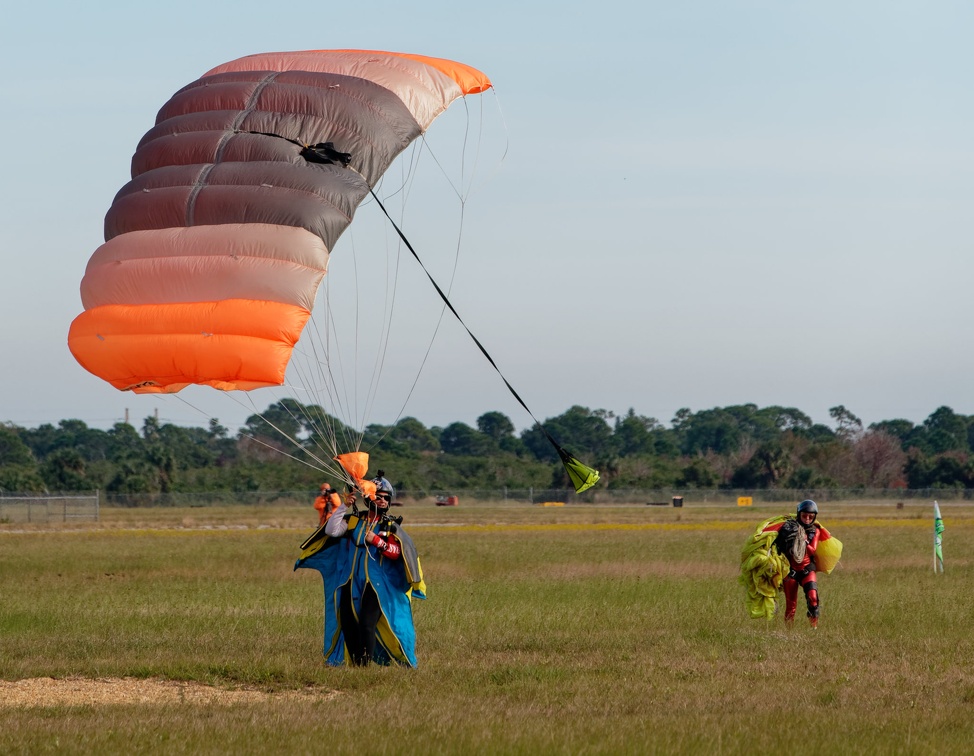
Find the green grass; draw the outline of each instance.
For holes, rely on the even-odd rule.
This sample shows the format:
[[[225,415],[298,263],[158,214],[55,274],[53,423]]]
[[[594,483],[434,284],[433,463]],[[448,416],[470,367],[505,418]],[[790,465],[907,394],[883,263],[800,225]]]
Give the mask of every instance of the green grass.
[[[489,754],[676,753],[971,753],[974,732],[974,508],[945,507],[947,575],[932,574],[930,508],[830,504],[821,518],[846,545],[837,571],[819,580],[824,609],[819,631],[748,619],[736,579],[739,550],[755,524],[780,508],[521,508],[494,506],[402,509],[422,556],[431,598],[415,604],[420,668],[330,669],[322,664],[322,582],[315,571],[290,569],[313,516],[308,509],[104,510],[100,525],[24,532],[15,525],[0,525],[0,680],[70,676],[159,678],[267,691],[259,702],[0,707],[0,753],[478,753]]]

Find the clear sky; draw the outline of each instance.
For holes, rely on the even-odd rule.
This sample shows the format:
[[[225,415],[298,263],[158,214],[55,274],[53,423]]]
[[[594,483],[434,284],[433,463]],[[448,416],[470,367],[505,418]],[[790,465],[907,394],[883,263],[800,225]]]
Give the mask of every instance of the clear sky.
[[[41,1],[11,5],[0,28],[0,168],[0,344],[0,419],[29,427],[75,417],[97,428],[155,413],[175,424],[205,426],[210,415],[234,429],[251,413],[292,392],[263,392],[236,401],[211,390],[186,390],[184,400],[121,393],[81,369],[65,346],[69,323],[81,310],[79,286],[89,254],[102,242],[102,222],[116,191],[128,180],[131,154],[173,92],[224,61],[257,52],[334,48],[384,49],[457,59],[485,71],[496,85],[485,106],[507,149],[486,154],[480,183],[465,207],[462,248],[450,298],[540,420],[576,405],[651,416],[668,424],[676,411],[746,403],[795,407],[828,424],[828,408],[841,403],[866,422],[903,417],[918,423],[941,405],[974,415],[970,340],[974,180],[974,6],[967,2],[874,0],[809,2],[732,0],[467,3],[368,1],[353,4],[173,1],[164,4],[111,0],[87,4]],[[444,320],[404,413],[433,426],[501,410],[521,429],[531,422],[457,324]],[[393,423],[433,334],[428,321],[414,324],[410,307],[402,307],[368,422]],[[409,223],[431,265],[448,260],[436,276],[449,282],[454,252],[432,232],[442,219],[457,219],[455,205],[434,213],[420,195]],[[400,277],[397,303],[435,303],[435,292],[413,270]],[[330,287],[350,288],[356,279],[342,250],[367,244],[342,239],[331,261]],[[435,148],[438,122],[427,137]]]

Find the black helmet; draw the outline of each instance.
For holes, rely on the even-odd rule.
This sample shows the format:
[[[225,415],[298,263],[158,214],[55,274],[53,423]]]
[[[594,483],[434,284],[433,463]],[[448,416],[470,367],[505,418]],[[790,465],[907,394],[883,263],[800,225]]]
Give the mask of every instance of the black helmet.
[[[809,512],[815,515],[817,519],[818,509],[817,505],[813,500],[807,499],[798,504],[797,509],[796,516],[804,512]]]

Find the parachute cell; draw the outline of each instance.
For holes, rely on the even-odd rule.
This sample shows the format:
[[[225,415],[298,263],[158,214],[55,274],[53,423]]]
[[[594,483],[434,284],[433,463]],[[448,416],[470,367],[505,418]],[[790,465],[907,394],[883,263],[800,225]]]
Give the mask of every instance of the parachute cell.
[[[195,383],[226,390],[281,385],[292,350],[309,316],[333,246],[354,217],[355,210],[392,161],[456,98],[484,91],[492,85],[480,71],[448,60],[387,52],[338,50],[252,55],[219,66],[177,92],[160,110],[154,127],[141,140],[132,161],[132,180],[119,191],[105,219],[105,243],[91,257],[81,286],[84,311],[72,324],[67,342],[80,365],[120,389],[138,392],[173,392]]]

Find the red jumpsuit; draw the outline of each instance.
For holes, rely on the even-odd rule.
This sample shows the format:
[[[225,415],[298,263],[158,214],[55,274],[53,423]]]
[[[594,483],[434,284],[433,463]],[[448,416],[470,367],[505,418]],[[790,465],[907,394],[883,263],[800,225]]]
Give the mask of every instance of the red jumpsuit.
[[[815,556],[821,535],[821,530],[817,523],[812,523],[810,527],[814,529],[814,533],[808,540],[803,558],[796,562],[790,553],[784,552],[789,562],[790,572],[783,582],[783,586],[786,602],[785,621],[793,622],[797,607],[797,598],[799,585],[804,590],[807,607],[807,613],[812,627],[817,627],[820,606],[817,588]],[[764,531],[780,531],[784,523],[779,522],[768,526]],[[806,527],[799,523],[797,527]]]

